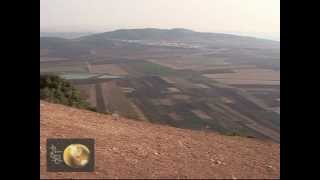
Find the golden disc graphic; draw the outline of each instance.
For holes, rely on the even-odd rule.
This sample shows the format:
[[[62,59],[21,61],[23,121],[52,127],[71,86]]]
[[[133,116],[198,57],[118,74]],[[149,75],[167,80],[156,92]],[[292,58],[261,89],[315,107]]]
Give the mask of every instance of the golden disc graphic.
[[[85,166],[89,161],[90,153],[89,149],[85,146],[81,144],[71,144],[64,150],[63,157],[65,164],[66,164],[70,167],[75,168],[80,168]]]

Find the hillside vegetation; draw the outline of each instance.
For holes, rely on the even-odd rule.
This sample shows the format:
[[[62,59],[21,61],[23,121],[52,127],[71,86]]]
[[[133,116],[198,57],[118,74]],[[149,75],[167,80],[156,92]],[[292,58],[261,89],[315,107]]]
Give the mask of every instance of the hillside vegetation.
[[[45,75],[40,75],[40,98],[41,100],[45,100],[49,102],[61,104],[79,108],[84,109],[92,110],[95,111],[95,109],[87,102],[81,97],[80,92],[71,85],[71,83],[64,79],[56,75],[47,74]]]

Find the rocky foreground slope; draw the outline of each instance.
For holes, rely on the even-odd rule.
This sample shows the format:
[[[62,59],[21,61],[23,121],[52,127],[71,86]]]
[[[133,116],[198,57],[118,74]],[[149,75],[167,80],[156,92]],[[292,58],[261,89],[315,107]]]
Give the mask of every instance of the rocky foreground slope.
[[[280,174],[280,145],[272,142],[262,141],[255,139],[232,136],[224,136],[219,134],[176,128],[131,120],[123,118],[115,119],[111,116],[49,103],[40,101],[41,115],[41,142],[40,146],[41,156],[41,178],[81,178],[85,179],[92,178],[211,178],[242,179],[255,178],[253,179],[279,178]],[[94,138],[96,142],[96,171],[92,173],[54,173],[46,172],[46,138]]]

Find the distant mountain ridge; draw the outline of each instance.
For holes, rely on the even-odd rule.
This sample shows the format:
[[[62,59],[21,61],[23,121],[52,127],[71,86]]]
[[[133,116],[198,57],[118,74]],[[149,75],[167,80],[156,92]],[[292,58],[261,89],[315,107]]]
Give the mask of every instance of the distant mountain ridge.
[[[87,36],[81,37],[78,39],[85,40],[93,39],[118,40],[133,40],[156,41],[173,41],[195,43],[203,43],[211,45],[232,46],[257,47],[278,48],[281,44],[277,41],[262,39],[253,37],[233,35],[229,34],[217,33],[197,32],[192,30],[180,28],[169,29],[144,28],[146,29],[121,29],[113,31],[95,34]]]
[[[108,32],[93,34],[76,38],[68,39],[57,37],[40,37],[40,56],[45,57],[54,57],[81,60],[86,60],[90,57],[98,56],[100,57],[133,59],[158,58],[169,58],[177,57],[204,54],[214,55],[217,57],[222,57],[237,61],[247,61],[251,59],[255,59],[259,56],[262,61],[269,66],[271,61],[274,61],[277,65],[280,52],[280,42],[275,41],[244,36],[240,36],[228,34],[196,32],[196,31],[180,28],[168,29],[144,28],[146,29],[122,29]],[[268,58],[268,62],[263,60]]]
[[[40,32],[40,37],[55,37],[69,39],[80,38],[78,37],[86,36],[94,33],[88,32]]]

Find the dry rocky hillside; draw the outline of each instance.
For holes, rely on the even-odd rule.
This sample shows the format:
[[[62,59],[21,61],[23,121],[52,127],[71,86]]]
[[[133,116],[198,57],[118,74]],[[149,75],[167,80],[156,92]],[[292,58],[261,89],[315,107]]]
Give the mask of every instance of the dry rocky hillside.
[[[85,179],[96,178],[204,178],[247,179],[252,178],[256,179],[279,178],[280,174],[280,145],[269,141],[261,141],[256,139],[233,136],[226,136],[215,133],[182,129],[131,120],[120,117],[117,121],[111,116],[49,103],[40,100],[41,116],[41,178],[80,178]],[[54,173],[46,171],[46,138],[94,138],[96,142],[96,158],[95,172],[91,173],[79,173],[74,172],[62,173]]]

